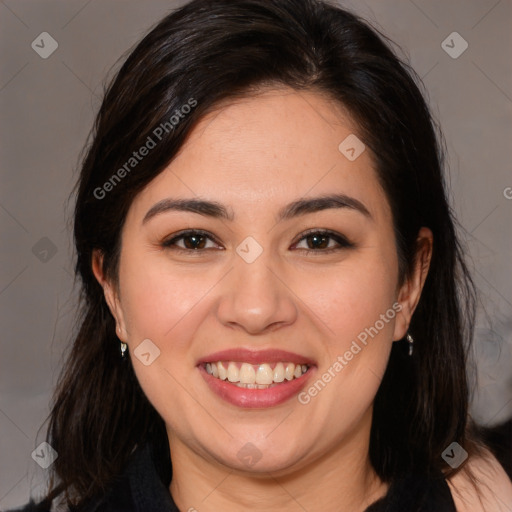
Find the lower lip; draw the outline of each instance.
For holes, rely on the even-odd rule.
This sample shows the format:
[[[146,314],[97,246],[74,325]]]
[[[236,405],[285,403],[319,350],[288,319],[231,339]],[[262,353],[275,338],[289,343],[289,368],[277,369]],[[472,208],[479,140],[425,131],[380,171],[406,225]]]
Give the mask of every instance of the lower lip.
[[[236,406],[244,408],[266,408],[278,405],[288,400],[299,393],[306,384],[314,370],[314,367],[310,367],[308,371],[299,378],[295,378],[290,381],[285,381],[269,388],[263,389],[251,389],[239,387],[228,381],[224,381],[214,377],[207,373],[204,367],[201,365],[198,367],[203,377],[213,392],[226,401]]]

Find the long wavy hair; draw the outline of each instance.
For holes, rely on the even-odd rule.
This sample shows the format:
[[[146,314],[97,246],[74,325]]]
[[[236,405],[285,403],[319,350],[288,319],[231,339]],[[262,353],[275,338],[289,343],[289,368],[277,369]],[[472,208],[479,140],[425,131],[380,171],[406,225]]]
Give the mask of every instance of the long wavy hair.
[[[428,108],[421,81],[384,35],[354,14],[320,0],[194,0],[166,16],[135,47],[107,87],[83,158],[75,195],[74,236],[76,251],[76,276],[82,289],[79,322],[53,397],[46,439],[59,454],[52,467],[46,504],[59,495],[64,502],[78,507],[105,493],[125,467],[133,450],[147,439],[156,447],[157,467],[169,467],[171,460],[164,422],[142,392],[130,361],[121,359],[115,323],[91,267],[93,250],[102,251],[105,275],[116,284],[123,223],[134,197],[171,162],[186,138],[204,115],[220,105],[221,101],[243,97],[260,88],[286,86],[298,91],[310,90],[334,99],[346,108],[357,123],[362,141],[372,151],[377,174],[391,207],[401,283],[411,274],[416,254],[416,235],[423,225],[433,230],[434,244],[430,270],[410,326],[415,341],[413,357],[404,355],[405,340],[394,343],[385,375],[375,398],[370,444],[370,460],[381,480],[390,483],[405,474],[442,470],[448,477],[454,471],[446,465],[440,454],[454,440],[471,453],[479,451],[468,412],[467,354],[473,331],[476,293],[463,257],[445,181],[442,135]],[[111,178],[130,158],[166,122],[168,129],[150,152],[119,180]],[[169,122],[193,98],[196,104],[170,128]]]

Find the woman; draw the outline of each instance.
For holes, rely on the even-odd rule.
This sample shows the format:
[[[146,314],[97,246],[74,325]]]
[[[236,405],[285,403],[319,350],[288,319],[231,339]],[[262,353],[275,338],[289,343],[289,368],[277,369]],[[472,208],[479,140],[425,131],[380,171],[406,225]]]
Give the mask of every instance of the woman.
[[[315,0],[194,0],[162,20],[132,52],[105,94],[78,183],[75,217],[76,269],[84,290],[81,324],[59,383],[50,417],[48,442],[56,452],[48,498],[38,506],[31,502],[24,510],[49,510],[52,501],[67,510],[106,511],[150,510],[465,511],[511,510],[512,485],[499,464],[476,438],[468,412],[466,355],[473,324],[473,287],[462,256],[443,180],[442,154],[435,126],[412,71],[395,56],[385,38],[349,12]]]

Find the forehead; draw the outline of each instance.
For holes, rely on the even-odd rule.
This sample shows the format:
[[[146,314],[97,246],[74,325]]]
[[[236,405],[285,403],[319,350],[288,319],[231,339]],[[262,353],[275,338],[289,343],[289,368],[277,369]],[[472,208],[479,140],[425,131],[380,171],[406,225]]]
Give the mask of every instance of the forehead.
[[[340,104],[318,93],[281,88],[263,91],[257,94],[223,103],[201,119],[191,132],[177,155],[165,170],[147,185],[132,204],[137,216],[143,216],[149,206],[167,197],[192,197],[199,196],[219,201],[232,208],[249,210],[256,208],[276,209],[298,198],[337,192],[353,196],[365,203],[372,216],[385,218],[389,213],[386,198],[379,184],[370,151],[362,145],[358,136],[358,128]],[[347,154],[345,141],[355,149]]]

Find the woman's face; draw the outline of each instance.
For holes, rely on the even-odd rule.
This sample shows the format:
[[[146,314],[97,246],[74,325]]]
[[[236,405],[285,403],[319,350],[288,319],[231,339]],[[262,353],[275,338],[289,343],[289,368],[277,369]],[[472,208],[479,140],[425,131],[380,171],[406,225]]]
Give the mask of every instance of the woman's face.
[[[107,298],[119,325],[119,337],[128,343],[133,366],[145,394],[166,423],[173,457],[188,451],[211,463],[256,472],[286,472],[318,459],[349,451],[358,443],[367,446],[373,400],[383,375],[393,341],[403,337],[421,285],[398,286],[398,263],[390,209],[376,176],[371,153],[355,137],[357,128],[337,105],[316,93],[277,89],[231,103],[206,117],[197,125],[175,160],[142,191],[132,203],[122,233],[118,296],[110,285],[105,286]],[[213,202],[215,207],[201,206],[192,211],[171,203],[178,200]]]

